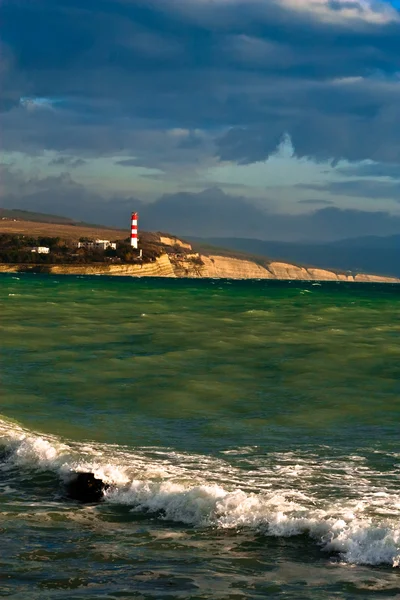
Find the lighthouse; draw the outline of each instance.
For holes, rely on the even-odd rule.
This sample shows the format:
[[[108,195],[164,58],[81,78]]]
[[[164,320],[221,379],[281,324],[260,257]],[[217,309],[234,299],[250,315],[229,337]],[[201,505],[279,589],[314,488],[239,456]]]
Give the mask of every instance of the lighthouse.
[[[137,249],[138,249],[138,215],[135,211],[131,216],[131,232],[130,243],[132,248]]]

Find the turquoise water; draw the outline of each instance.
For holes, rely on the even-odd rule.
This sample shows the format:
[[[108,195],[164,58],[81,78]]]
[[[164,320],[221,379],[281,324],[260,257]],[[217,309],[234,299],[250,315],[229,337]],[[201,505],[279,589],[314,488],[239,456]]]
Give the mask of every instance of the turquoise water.
[[[0,597],[29,599],[145,598],[239,599],[258,598],[313,599],[400,598],[398,566],[400,560],[399,429],[400,407],[400,289],[397,285],[209,280],[165,280],[95,277],[62,277],[31,275],[1,275],[0,279],[1,327],[0,360]],[[61,498],[62,484],[76,470],[90,470],[111,484],[104,503],[83,506]]]

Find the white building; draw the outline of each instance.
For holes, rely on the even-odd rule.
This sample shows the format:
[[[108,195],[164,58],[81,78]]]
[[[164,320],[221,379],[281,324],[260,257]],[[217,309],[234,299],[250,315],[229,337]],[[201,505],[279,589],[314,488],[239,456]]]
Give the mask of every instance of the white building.
[[[116,243],[113,243],[108,240],[101,240],[97,239],[96,241],[95,239],[95,246],[104,250],[109,249],[107,248],[116,249]]]
[[[103,240],[97,239],[94,241],[78,242],[78,248],[95,248],[105,250],[109,248],[116,250],[117,246],[117,244],[109,241],[110,240]]]
[[[31,249],[32,254],[33,253],[44,254],[49,254],[50,250],[50,248],[49,247],[39,246]]]
[[[80,240],[77,244],[77,248],[93,248],[94,246],[94,242],[92,241],[86,241],[82,242]]]

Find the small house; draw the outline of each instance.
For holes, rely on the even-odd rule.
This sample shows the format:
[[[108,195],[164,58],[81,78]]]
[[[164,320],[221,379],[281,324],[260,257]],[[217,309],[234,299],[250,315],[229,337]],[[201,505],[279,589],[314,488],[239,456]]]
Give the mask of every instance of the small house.
[[[117,244],[109,241],[110,240],[103,240],[97,239],[94,241],[86,241],[78,242],[77,248],[96,249],[98,249],[105,250],[109,248],[116,250],[117,246]]]
[[[41,246],[36,246],[38,247],[33,247],[31,250],[32,253],[45,254],[49,254],[50,250],[50,248],[49,247]]]
[[[104,240],[96,239],[95,242],[96,247],[104,250],[109,249],[116,249],[116,243],[111,242],[108,240]]]

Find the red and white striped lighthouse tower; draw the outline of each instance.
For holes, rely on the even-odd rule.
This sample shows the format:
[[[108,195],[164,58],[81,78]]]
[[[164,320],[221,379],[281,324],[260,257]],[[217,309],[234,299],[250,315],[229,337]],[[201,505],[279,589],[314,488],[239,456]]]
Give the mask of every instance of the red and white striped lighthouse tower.
[[[131,216],[131,237],[130,241],[131,243],[131,247],[137,249],[138,247],[138,215],[135,211]]]

